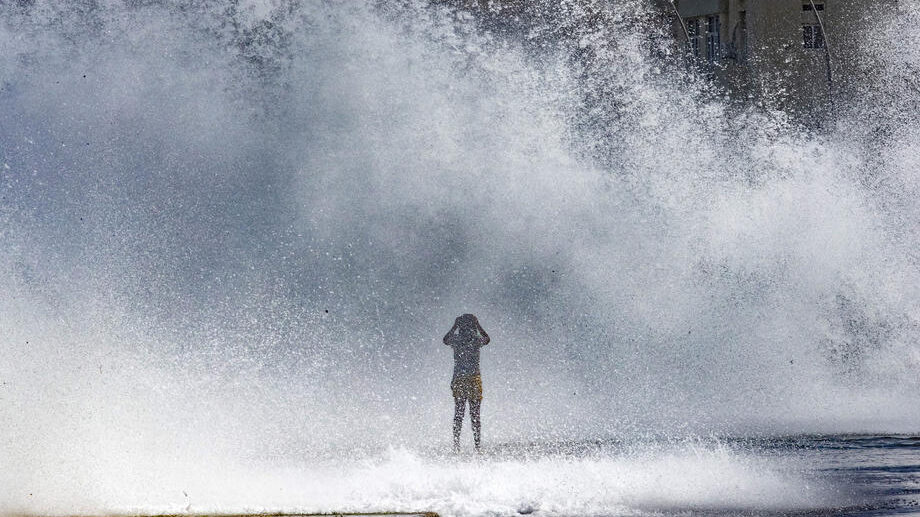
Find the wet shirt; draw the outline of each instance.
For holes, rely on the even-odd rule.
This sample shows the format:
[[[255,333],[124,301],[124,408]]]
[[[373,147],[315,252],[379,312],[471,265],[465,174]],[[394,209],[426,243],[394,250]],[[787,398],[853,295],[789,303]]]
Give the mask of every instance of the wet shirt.
[[[481,336],[477,334],[467,337],[462,337],[458,334],[451,335],[448,341],[448,345],[452,347],[454,352],[454,366],[453,377],[476,375],[480,373],[479,359],[480,357],[480,348],[484,345],[485,339]]]

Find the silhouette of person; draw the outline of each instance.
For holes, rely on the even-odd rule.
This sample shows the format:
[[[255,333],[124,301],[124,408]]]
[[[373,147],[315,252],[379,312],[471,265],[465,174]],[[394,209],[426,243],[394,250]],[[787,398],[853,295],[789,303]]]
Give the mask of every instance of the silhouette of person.
[[[460,437],[466,402],[469,401],[471,422],[476,450],[480,451],[481,439],[480,406],[482,398],[482,384],[479,364],[480,348],[490,343],[490,338],[473,314],[464,314],[456,318],[454,325],[443,338],[444,344],[452,347],[454,354],[454,367],[451,388],[455,402],[453,429],[454,450],[460,450]]]

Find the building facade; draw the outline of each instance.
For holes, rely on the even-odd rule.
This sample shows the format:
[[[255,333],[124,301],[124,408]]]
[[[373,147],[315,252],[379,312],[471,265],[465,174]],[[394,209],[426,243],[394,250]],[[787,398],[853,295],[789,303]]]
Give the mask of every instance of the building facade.
[[[677,55],[686,55],[688,66],[710,79],[739,103],[755,102],[769,109],[776,109],[820,123],[839,106],[870,88],[879,67],[865,51],[868,46],[884,44],[877,35],[887,20],[906,4],[906,0],[650,0],[652,17],[645,21],[657,27],[669,27]],[[570,2],[542,4],[525,0],[432,0],[474,12],[494,23],[516,20],[518,31],[529,32],[529,23],[539,25],[550,6],[580,7],[588,23],[596,23],[603,18],[591,14],[605,5],[616,10],[620,5],[614,0],[577,0]],[[663,35],[652,30],[653,39]]]
[[[838,99],[857,90],[867,75],[872,73],[872,64],[863,59],[861,46],[869,41],[883,19],[898,9],[898,0],[676,0],[661,2],[663,8],[677,11],[672,27],[676,40],[685,47],[690,63],[732,92],[746,98],[757,99],[773,107],[799,112],[807,116],[819,116],[833,108]]]

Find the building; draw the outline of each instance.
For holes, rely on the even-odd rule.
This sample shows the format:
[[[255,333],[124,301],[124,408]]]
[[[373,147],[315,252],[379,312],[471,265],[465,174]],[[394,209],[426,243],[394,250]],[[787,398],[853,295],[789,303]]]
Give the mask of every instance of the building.
[[[806,116],[821,117],[833,108],[840,98],[855,91],[872,70],[861,50],[883,18],[898,8],[898,0],[675,0],[659,2],[663,9],[677,10],[672,29],[677,40],[684,45],[692,64],[738,97],[757,100],[773,107],[800,113]]]
[[[651,0],[648,24],[666,28],[662,33],[650,29],[651,38],[665,37],[671,32],[678,55],[686,55],[688,66],[711,79],[740,104],[756,103],[768,109],[782,110],[806,122],[822,123],[849,99],[857,98],[869,88],[879,71],[866,47],[879,43],[879,30],[906,0]],[[615,10],[621,7],[615,0],[576,0],[572,2],[529,2],[525,0],[433,0],[473,12],[496,27],[508,26],[510,31],[530,32],[529,28],[544,22],[548,14],[568,15],[579,11],[585,23],[597,23],[604,17],[595,15],[599,7],[607,5]],[[561,24],[549,33],[560,35],[576,25]]]

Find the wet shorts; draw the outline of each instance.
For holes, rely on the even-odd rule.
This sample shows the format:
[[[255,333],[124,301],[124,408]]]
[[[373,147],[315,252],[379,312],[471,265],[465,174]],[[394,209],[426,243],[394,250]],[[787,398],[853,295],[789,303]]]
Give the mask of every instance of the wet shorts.
[[[482,400],[482,383],[480,374],[474,375],[460,376],[454,377],[451,383],[451,388],[454,398],[473,400]]]

